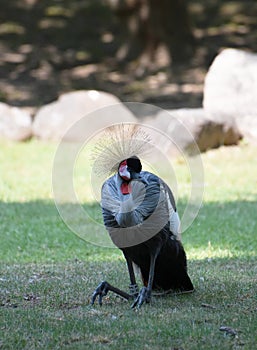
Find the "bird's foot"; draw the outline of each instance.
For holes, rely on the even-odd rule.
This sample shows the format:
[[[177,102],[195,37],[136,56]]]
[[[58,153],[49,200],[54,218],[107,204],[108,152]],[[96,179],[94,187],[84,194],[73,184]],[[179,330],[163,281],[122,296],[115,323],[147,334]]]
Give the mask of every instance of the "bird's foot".
[[[132,308],[136,308],[134,307],[140,308],[144,302],[147,303],[149,303],[151,298],[151,291],[145,287],[143,287],[140,291],[134,302],[131,307]]]
[[[133,296],[121,290],[120,289],[109,284],[108,282],[104,281],[105,282],[101,282],[95,290],[92,296],[91,302],[92,306],[94,304],[97,297],[98,297],[98,301],[99,305],[102,305],[102,301],[103,297],[107,295],[108,292],[110,291],[123,298],[127,300],[132,299],[133,299]]]
[[[106,296],[109,290],[109,286],[108,282],[105,281],[101,282],[95,290],[92,296],[91,303],[92,306],[94,304],[97,297],[99,297],[98,300],[99,305],[102,305],[102,300],[104,296]]]

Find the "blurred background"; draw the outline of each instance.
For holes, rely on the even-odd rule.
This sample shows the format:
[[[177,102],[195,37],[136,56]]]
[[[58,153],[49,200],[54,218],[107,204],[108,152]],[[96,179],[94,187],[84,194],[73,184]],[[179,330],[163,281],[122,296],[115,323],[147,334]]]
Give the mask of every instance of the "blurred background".
[[[198,107],[202,104],[204,77],[214,58],[222,49],[227,47],[244,49],[252,52],[256,51],[257,35],[257,0],[228,1],[222,0],[159,0],[34,0],[1,0],[0,25],[0,101],[15,106],[37,108],[58,98],[62,93],[82,89],[95,89],[112,93],[123,101],[133,101],[151,103],[164,108]]]
[[[105,346],[117,349],[256,349],[257,217],[257,0],[0,0],[0,228],[1,236],[0,261],[0,349],[101,349]],[[183,242],[189,261],[189,272],[197,291],[194,295],[156,298],[150,307],[134,317],[124,303],[107,297],[103,309],[88,307],[92,293],[100,281],[107,280],[126,291],[128,279],[122,254],[118,249],[107,249],[87,242],[102,244],[102,236],[106,233],[102,224],[101,208],[95,197],[99,182],[92,180],[92,146],[79,153],[74,166],[67,151],[76,149],[64,143],[63,158],[55,158],[57,141],[85,142],[106,126],[122,121],[134,123],[139,122],[149,127],[155,145],[161,150],[156,169],[168,180],[175,195],[180,216],[189,208],[190,220],[196,209],[197,217],[183,234]],[[59,170],[55,183],[63,196],[68,219],[64,222],[57,211],[53,198],[53,171]],[[74,206],[73,193],[62,183],[70,173],[79,204]],[[224,325],[232,330],[234,335],[224,334]],[[192,157],[201,150],[200,164]],[[162,160],[164,156],[170,159],[170,164]],[[69,227],[76,228],[73,235]]]

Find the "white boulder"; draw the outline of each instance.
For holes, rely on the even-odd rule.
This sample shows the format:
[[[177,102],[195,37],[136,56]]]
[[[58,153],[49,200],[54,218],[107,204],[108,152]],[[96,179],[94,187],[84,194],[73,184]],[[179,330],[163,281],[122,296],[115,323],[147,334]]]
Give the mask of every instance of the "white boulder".
[[[31,115],[27,112],[19,108],[10,106],[4,103],[0,103],[0,137],[3,138],[12,140],[17,141],[23,141],[31,138],[32,134],[32,120]]]
[[[121,103],[120,100],[111,94],[104,92],[92,90],[82,90],[64,94],[56,101],[40,108],[35,117],[33,125],[33,133],[37,138],[44,139],[75,141],[83,141],[85,137],[92,134],[98,130],[119,122],[136,122],[136,119],[126,106]]]
[[[204,90],[203,106],[205,111],[213,120],[230,118],[234,119],[239,130],[246,139],[257,142],[257,58],[257,54],[252,53],[236,49],[225,49],[216,57],[209,70],[206,76]]]

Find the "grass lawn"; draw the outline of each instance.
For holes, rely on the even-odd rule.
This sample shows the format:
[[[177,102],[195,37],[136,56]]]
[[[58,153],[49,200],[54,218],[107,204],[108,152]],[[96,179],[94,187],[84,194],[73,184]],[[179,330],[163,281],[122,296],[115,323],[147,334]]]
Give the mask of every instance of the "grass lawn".
[[[257,341],[257,147],[244,145],[209,151],[202,156],[205,173],[205,187],[204,202],[197,218],[189,229],[183,233],[183,241],[189,261],[189,272],[197,292],[187,295],[170,295],[166,297],[153,297],[151,304],[142,306],[141,310],[131,310],[128,303],[112,295],[106,297],[102,306],[90,306],[89,302],[93,289],[104,279],[126,290],[129,282],[124,260],[118,249],[98,247],[81,240],[67,228],[59,216],[52,199],[51,172],[56,145],[32,141],[20,144],[0,142],[0,233],[1,237],[0,256],[0,349],[171,349],[183,350],[234,349],[255,350]],[[176,161],[174,165],[181,185],[186,184],[185,165],[182,161]],[[100,207],[84,197],[82,204],[96,216],[100,216]],[[78,175],[82,193],[88,164]],[[236,334],[230,334],[220,330],[221,325],[232,328]],[[184,206],[183,198],[177,203],[180,211]],[[94,224],[88,227],[94,234]]]

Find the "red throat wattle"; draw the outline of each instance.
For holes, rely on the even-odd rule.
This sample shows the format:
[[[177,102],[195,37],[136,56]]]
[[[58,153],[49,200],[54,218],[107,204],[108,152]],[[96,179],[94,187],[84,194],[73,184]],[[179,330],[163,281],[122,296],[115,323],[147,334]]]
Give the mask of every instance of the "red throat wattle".
[[[122,183],[120,189],[121,187],[121,192],[123,195],[130,194],[131,192],[131,184],[127,182],[124,182]]]

